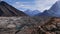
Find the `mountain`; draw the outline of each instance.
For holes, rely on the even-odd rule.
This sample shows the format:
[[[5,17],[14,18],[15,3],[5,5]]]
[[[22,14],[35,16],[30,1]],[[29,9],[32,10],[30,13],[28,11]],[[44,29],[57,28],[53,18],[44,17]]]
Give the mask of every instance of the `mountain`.
[[[60,1],[57,1],[49,10],[49,14],[51,14],[53,16],[60,17]]]
[[[3,1],[1,1],[0,4],[0,16],[28,16],[23,12],[18,10],[12,6],[7,3]]]
[[[49,11],[49,10],[46,10],[45,11],[34,16],[51,16],[52,18],[53,12]],[[51,12],[51,13],[50,13]],[[52,13],[52,14],[51,13]]]
[[[43,15],[50,16],[56,17],[60,17],[60,1],[57,1],[49,10],[45,10],[42,14],[36,14],[39,16]]]
[[[33,16],[39,13],[41,13],[41,12],[37,10],[33,10],[33,11],[28,9],[28,10],[25,11],[26,14],[30,16]]]

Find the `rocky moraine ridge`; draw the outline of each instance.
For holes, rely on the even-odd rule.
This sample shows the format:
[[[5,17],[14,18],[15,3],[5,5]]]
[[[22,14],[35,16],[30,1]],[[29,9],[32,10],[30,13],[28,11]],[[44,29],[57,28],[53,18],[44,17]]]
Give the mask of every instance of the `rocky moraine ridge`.
[[[50,17],[46,18],[46,22],[44,18],[40,17],[39,18],[41,19],[36,19],[37,17],[32,18],[34,17],[0,17],[0,34],[60,34],[60,18],[54,17]],[[49,20],[48,21],[48,19],[49,19]],[[39,20],[41,21],[38,21]]]
[[[17,34],[19,32],[19,34],[22,33],[22,34],[29,34],[30,32],[28,32],[31,29],[33,30],[32,28],[33,28],[33,27],[37,22],[30,18],[30,17],[0,17],[0,34]],[[26,31],[25,33],[24,31]],[[35,24],[34,23],[35,23]],[[23,33],[24,32],[24,33]]]

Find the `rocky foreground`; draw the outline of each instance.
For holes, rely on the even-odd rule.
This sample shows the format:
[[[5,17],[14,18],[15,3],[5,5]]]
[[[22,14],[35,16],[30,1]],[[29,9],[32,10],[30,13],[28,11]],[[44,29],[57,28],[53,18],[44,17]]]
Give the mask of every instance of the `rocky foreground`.
[[[60,34],[60,18],[56,18],[58,17],[54,18],[56,17],[46,17],[48,18],[44,17],[45,18],[41,17],[0,17],[0,34]],[[39,19],[38,20],[38,18],[39,18]]]

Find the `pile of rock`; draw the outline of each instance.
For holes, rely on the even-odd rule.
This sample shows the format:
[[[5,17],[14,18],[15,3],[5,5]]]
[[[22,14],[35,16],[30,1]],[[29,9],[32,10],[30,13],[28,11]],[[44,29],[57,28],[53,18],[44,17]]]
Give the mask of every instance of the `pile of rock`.
[[[44,25],[39,26],[37,29],[34,29],[37,30],[35,31],[37,34],[60,34],[60,18],[52,18],[51,20],[44,24]],[[36,31],[37,31],[37,32]],[[34,33],[35,34],[35,33]]]
[[[60,34],[60,18],[55,18],[53,17],[48,19],[50,20],[46,20],[46,24],[44,20],[44,22],[40,21],[42,22],[37,22],[37,21],[29,17],[0,17],[0,34]],[[45,23],[43,24],[40,23]],[[40,24],[42,25],[39,25]]]
[[[27,32],[28,31],[32,29],[33,31],[32,27],[33,29],[34,24],[38,23],[35,21],[33,21],[35,20],[29,17],[0,17],[0,32],[1,34],[5,33],[8,34],[6,33],[10,34],[9,33],[11,34],[15,33],[13,34],[21,33],[22,32],[26,33],[28,34],[30,32],[27,33]],[[26,31],[26,32],[25,32],[23,31]],[[23,34],[24,33],[22,33],[22,34]]]

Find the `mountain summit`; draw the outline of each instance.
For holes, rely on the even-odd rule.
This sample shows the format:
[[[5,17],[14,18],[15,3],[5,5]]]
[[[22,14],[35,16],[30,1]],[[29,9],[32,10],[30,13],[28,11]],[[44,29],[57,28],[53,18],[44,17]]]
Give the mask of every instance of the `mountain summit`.
[[[0,4],[0,16],[28,16],[23,12],[18,10],[12,6],[7,3],[3,1],[1,1]]]
[[[60,17],[60,1],[57,1],[49,10],[45,10],[42,14],[37,14],[38,16],[42,15],[51,16],[56,17]]]
[[[49,10],[52,15],[53,13],[53,17],[54,16],[60,17],[60,1],[58,1],[49,9],[51,10]]]
[[[33,10],[33,11],[29,9],[25,11],[26,14],[30,16],[34,16],[39,13],[42,13],[38,10]]]

